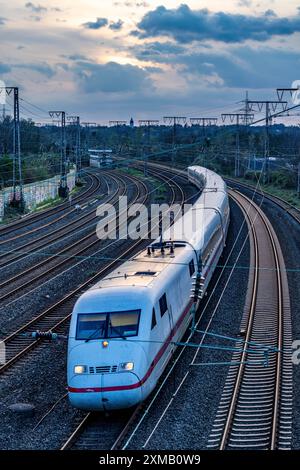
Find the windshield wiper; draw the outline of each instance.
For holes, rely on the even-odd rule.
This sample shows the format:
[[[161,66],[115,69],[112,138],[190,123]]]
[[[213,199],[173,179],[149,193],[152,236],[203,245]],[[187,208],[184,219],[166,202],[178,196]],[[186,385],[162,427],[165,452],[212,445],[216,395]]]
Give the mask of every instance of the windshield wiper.
[[[85,342],[89,342],[92,338],[93,340],[94,335],[98,333],[99,331],[99,333],[104,331],[104,327],[102,327],[104,326],[100,327],[94,331],[93,332],[85,341]],[[97,339],[99,339],[98,337]]]
[[[125,336],[121,333],[117,327],[113,326],[112,327],[111,319],[109,322],[109,328],[112,330],[116,331],[122,339],[127,340],[126,336]]]

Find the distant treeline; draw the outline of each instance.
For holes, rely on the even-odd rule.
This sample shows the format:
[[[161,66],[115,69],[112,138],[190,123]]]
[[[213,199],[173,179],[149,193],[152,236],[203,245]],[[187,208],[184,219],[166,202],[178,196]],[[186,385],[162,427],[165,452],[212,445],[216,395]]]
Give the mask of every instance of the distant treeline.
[[[208,166],[225,174],[232,174],[237,150],[237,131],[235,126],[213,126],[205,128],[198,126],[176,126],[176,128],[167,126],[139,127],[122,126],[118,127],[97,127],[81,127],[81,148],[83,164],[88,164],[88,149],[94,148],[99,149],[110,148],[117,154],[133,158],[142,159],[149,154],[153,160],[170,160],[185,165],[197,162]],[[28,182],[49,177],[60,171],[61,130],[57,125],[37,126],[32,120],[21,120],[21,141],[22,161],[24,181]],[[300,160],[300,127],[286,127],[282,125],[273,125],[270,129],[269,149],[271,157],[283,159],[283,168],[278,168],[272,177],[277,185],[278,179],[287,187],[294,184],[294,170]],[[249,163],[251,159],[264,156],[266,143],[264,126],[246,127],[241,126],[239,133],[239,149],[241,161],[241,172],[243,176],[249,175]],[[0,122],[0,183],[7,185],[12,176],[13,130],[13,120],[8,116]],[[76,127],[71,125],[67,125],[66,132],[66,146],[67,160],[71,162],[75,161]]]

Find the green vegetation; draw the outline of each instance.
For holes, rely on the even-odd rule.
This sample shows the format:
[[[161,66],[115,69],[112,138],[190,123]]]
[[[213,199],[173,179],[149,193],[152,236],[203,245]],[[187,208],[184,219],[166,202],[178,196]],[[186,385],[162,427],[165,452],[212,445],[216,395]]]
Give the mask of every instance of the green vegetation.
[[[258,175],[251,170],[265,154],[265,149],[269,147],[269,153],[273,160],[270,170],[269,184],[265,188],[275,194],[284,196],[287,200],[299,206],[298,198],[295,193],[297,184],[297,168],[300,161],[300,126],[285,126],[281,124],[270,125],[268,143],[264,126],[240,126],[238,140],[236,125],[222,125],[219,119],[219,126],[213,125],[205,128],[200,125],[177,125],[176,127],[163,125],[149,127],[145,126],[98,126],[81,129],[82,161],[84,165],[89,165],[88,148],[102,149],[111,148],[114,154],[129,160],[142,162],[147,155],[148,161],[161,162],[185,167],[195,164],[205,166],[223,175],[233,177],[236,154],[239,148],[241,177],[254,184]],[[61,129],[54,125],[37,126],[32,120],[21,120],[21,143],[22,167],[24,184],[48,178],[60,172],[60,159]],[[12,118],[8,116],[0,122],[1,147],[0,162],[0,185],[10,186],[12,178],[12,158],[13,146],[11,129],[12,125]],[[75,130],[70,126],[66,133],[67,137],[66,152],[68,162],[74,163],[75,147]],[[130,168],[123,171],[143,179],[143,171]],[[165,190],[158,183],[156,191],[156,195],[159,200],[163,199]]]
[[[122,167],[124,168],[119,168],[119,171],[128,175],[131,176],[138,178],[144,178],[144,175],[143,171],[139,170],[135,168],[126,168]]]
[[[163,183],[159,180],[153,177],[149,176],[145,177],[144,172],[135,168],[120,168],[119,170],[126,174],[142,179],[143,179],[153,187],[154,200],[158,203],[166,200],[166,197],[167,189],[164,183]]]
[[[54,197],[56,198],[50,198],[44,201],[43,201],[36,206],[35,211],[40,211],[48,208],[53,206],[53,207],[63,202],[64,200],[58,196]],[[82,188],[83,187],[74,186],[74,187],[70,193],[71,196],[73,196],[77,194]]]
[[[258,187],[258,189],[263,191],[271,195],[276,196],[282,199],[292,205],[300,209],[300,201],[295,190],[291,189],[280,188],[280,187],[274,184],[263,184],[260,182],[258,186],[257,183],[258,179],[255,180],[246,178],[240,178],[236,181],[241,181],[246,183],[254,187]],[[232,178],[235,179],[237,178]]]
[[[50,198],[41,202],[36,205],[35,211],[41,211],[50,207],[55,206],[62,202],[62,197],[61,199],[58,195],[56,198]]]

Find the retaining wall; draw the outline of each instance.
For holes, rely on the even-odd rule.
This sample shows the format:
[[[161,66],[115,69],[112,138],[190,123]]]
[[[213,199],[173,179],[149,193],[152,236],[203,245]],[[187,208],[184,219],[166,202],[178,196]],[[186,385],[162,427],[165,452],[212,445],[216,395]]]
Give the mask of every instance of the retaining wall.
[[[23,189],[23,193],[25,204],[25,208],[30,211],[34,210],[38,204],[43,202],[49,199],[55,199],[58,195],[58,190],[61,176],[57,175],[47,180],[45,180],[38,182],[24,185]],[[0,221],[3,219],[4,215],[5,208],[9,203],[12,197],[12,188],[6,188],[0,192]],[[67,177],[68,185],[70,191],[74,188],[75,184],[75,168],[69,172]]]

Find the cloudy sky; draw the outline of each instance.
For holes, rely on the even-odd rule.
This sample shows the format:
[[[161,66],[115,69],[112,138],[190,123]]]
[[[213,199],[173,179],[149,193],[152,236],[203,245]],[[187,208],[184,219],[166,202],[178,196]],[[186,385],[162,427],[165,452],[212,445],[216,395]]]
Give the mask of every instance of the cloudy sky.
[[[86,0],[32,1],[10,0],[9,4],[0,0],[0,78],[9,86],[20,86],[23,115],[44,123],[48,109],[64,109],[71,114],[80,114],[85,121],[106,122],[110,119],[157,118],[172,114],[187,116],[219,116],[221,112],[237,111],[247,89],[251,99],[275,98],[274,88],[289,86],[300,77],[300,0],[212,0],[208,1],[196,0],[179,1],[173,0]],[[31,103],[39,107],[33,109]]]

